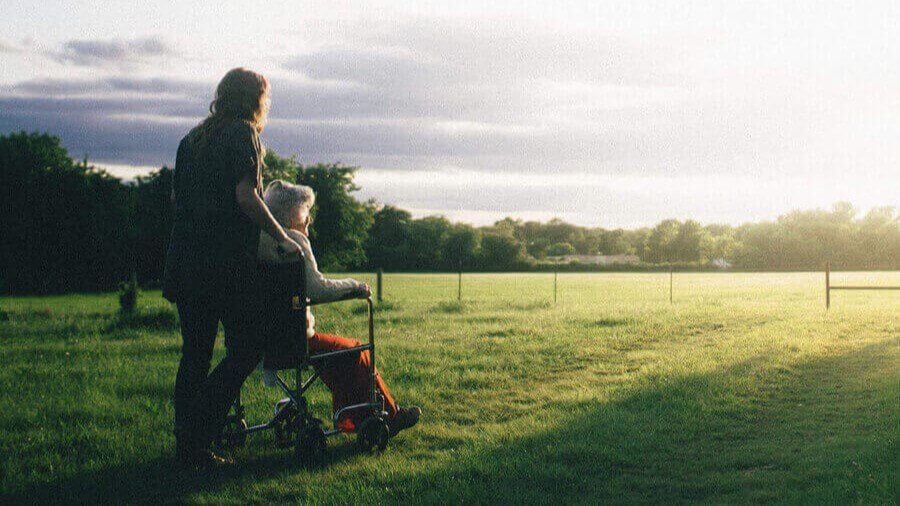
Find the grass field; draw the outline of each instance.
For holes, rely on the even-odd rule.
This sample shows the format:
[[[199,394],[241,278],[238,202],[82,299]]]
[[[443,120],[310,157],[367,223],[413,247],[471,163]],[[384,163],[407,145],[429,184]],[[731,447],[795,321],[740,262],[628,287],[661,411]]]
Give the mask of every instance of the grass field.
[[[900,408],[900,292],[835,292],[829,312],[824,309],[824,279],[821,273],[786,274],[675,274],[674,303],[669,303],[668,274],[560,274],[558,304],[553,304],[553,274],[465,275],[462,304],[456,301],[456,275],[386,275],[385,296],[376,317],[380,370],[400,402],[420,405],[426,414],[418,427],[395,438],[383,455],[358,455],[349,436],[329,440],[328,465],[308,472],[292,464],[290,450],[276,448],[267,432],[233,453],[238,464],[223,471],[179,472],[172,464],[172,390],[180,343],[176,313],[155,291],[142,294],[140,313],[120,318],[115,294],[0,299],[0,503],[46,502],[339,503],[646,503],[650,502],[892,504],[898,503]],[[366,321],[360,302],[346,302],[317,309],[319,330],[364,338]],[[245,386],[252,423],[269,414],[278,394],[262,387],[256,372]],[[900,273],[835,273],[834,284],[900,284]],[[311,400],[323,416],[329,407],[327,392],[320,385]]]

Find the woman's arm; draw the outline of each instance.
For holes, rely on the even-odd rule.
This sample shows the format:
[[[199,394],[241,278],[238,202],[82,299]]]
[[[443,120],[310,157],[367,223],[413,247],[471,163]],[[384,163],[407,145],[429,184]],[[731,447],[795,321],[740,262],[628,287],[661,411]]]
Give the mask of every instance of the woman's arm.
[[[265,203],[256,191],[256,179],[248,176],[240,180],[236,187],[236,197],[238,205],[247,216],[261,229],[271,236],[277,242],[281,253],[287,255],[299,255],[302,251],[299,245],[287,235],[282,227],[272,215]]]
[[[277,243],[280,254],[297,255],[302,251],[296,243],[290,239],[280,225],[273,217],[257,191],[261,163],[262,149],[256,129],[246,121],[232,123],[225,133],[225,142],[226,156],[232,160],[230,164],[230,180],[235,182],[235,196],[237,205],[254,224],[273,238]]]

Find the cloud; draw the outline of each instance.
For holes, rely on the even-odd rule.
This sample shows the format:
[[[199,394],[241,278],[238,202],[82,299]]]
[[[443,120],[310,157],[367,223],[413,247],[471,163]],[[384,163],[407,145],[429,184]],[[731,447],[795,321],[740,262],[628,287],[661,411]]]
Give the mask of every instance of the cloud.
[[[60,50],[47,52],[48,56],[57,61],[78,66],[109,68],[110,67],[129,68],[175,54],[173,50],[159,38],[151,37],[146,38],[127,40],[122,39],[106,40],[72,40],[65,42]]]
[[[23,49],[15,45],[4,40],[0,39],[0,53],[19,53]]]

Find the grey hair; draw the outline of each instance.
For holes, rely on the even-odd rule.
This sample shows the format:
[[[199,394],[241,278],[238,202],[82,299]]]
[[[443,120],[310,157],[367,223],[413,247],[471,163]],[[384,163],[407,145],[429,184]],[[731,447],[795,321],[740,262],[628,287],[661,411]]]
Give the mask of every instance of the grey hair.
[[[291,217],[295,209],[300,208],[302,219],[307,216],[315,201],[314,191],[308,186],[292,184],[281,180],[273,180],[266,188],[264,195],[264,201],[275,219],[284,227],[290,226]]]

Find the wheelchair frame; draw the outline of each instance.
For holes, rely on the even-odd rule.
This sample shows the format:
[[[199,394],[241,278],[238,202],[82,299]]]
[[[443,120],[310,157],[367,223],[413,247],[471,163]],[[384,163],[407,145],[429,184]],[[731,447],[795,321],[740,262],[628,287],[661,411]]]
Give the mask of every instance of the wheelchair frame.
[[[389,436],[389,429],[383,399],[377,391],[376,384],[375,336],[374,329],[374,305],[371,297],[366,298],[368,319],[368,343],[355,347],[336,351],[310,355],[306,343],[307,309],[313,305],[306,293],[306,275],[305,260],[302,256],[299,265],[299,289],[291,290],[290,318],[293,322],[292,328],[299,329],[299,335],[291,339],[302,339],[302,355],[294,367],[296,374],[296,384],[292,389],[276,371],[275,377],[276,385],[288,397],[277,403],[274,416],[266,423],[251,426],[247,425],[244,408],[239,390],[232,407],[232,412],[227,416],[219,438],[220,443],[235,446],[243,446],[248,435],[272,429],[280,443],[294,443],[295,455],[304,465],[316,465],[324,462],[327,437],[342,433],[338,425],[341,415],[350,410],[365,409],[370,413],[357,428],[357,445],[361,451],[369,452],[385,449]],[[317,369],[307,379],[303,380],[303,371],[310,367],[327,368],[329,360],[359,354],[365,351],[370,352],[370,378],[369,401],[344,407],[332,415],[333,428],[325,430],[321,421],[313,417],[308,407],[304,394],[321,375]]]

